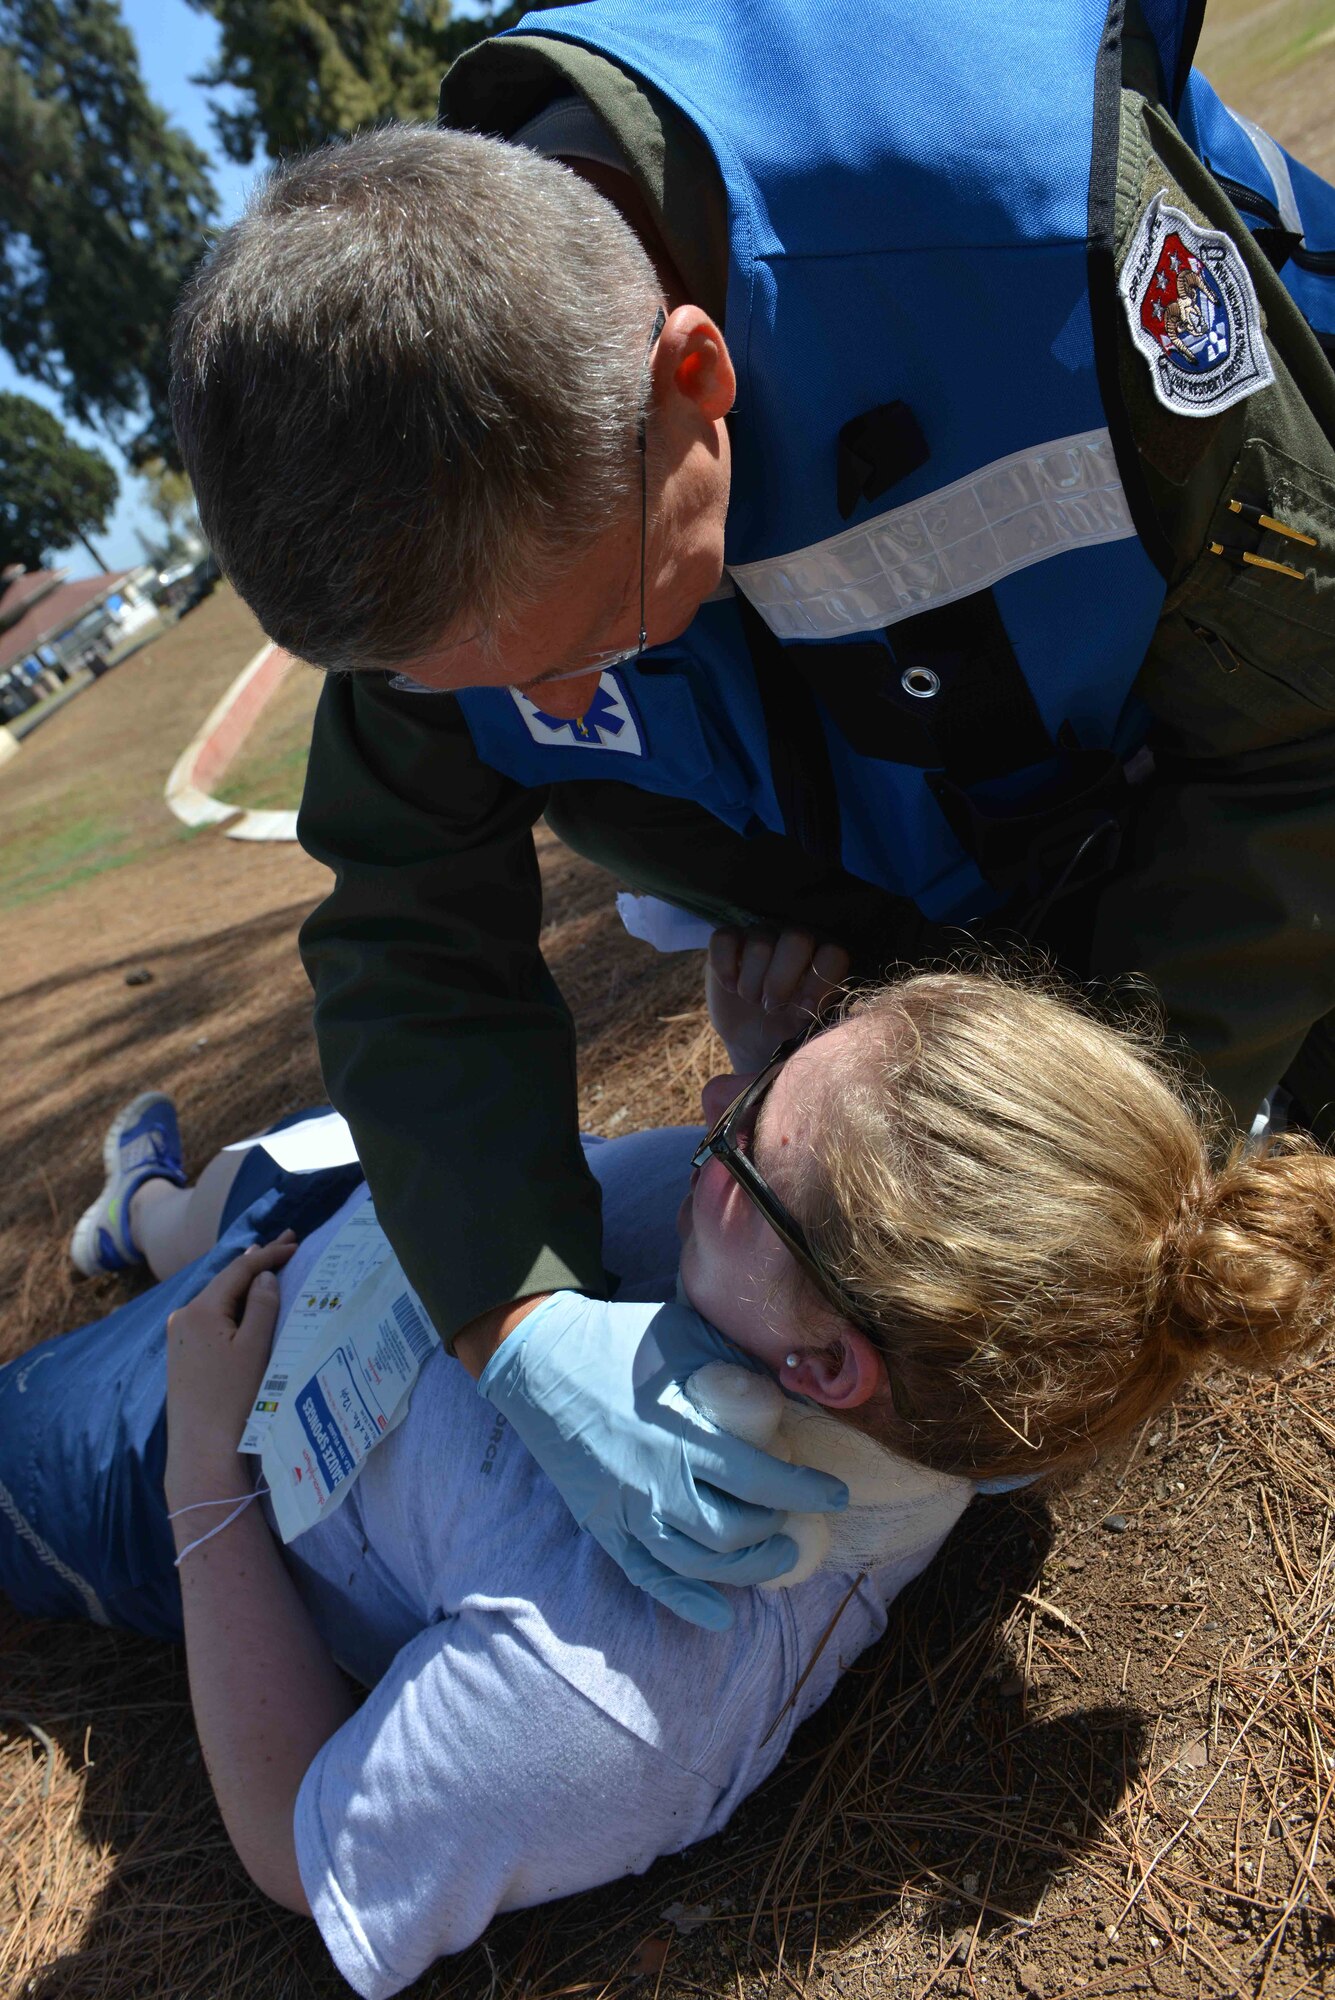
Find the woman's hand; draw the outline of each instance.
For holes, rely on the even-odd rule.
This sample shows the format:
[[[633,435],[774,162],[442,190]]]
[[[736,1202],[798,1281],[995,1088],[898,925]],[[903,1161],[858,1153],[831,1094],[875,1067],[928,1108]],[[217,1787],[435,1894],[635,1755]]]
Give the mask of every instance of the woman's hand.
[[[833,943],[818,944],[812,933],[794,928],[781,931],[725,929],[715,930],[710,942],[706,974],[706,992],[711,1021],[725,1043],[735,1073],[747,1074],[761,1069],[778,1046],[821,1016],[837,997],[851,965],[849,953]]]
[[[275,1274],[296,1250],[296,1236],[289,1230],[267,1246],[253,1246],[231,1262],[190,1303],[174,1312],[168,1320],[168,1445],[166,1488],[173,1506],[202,1469],[235,1462],[236,1448],[269,1360],[278,1311],[279,1289]]]
[[[266,1246],[254,1246],[226,1266],[201,1293],[168,1320],[168,1455],[165,1485],[170,1509],[191,1509],[176,1523],[190,1693],[203,1756],[225,1825],[243,1864],[258,1888],[289,1910],[311,1914],[297,1859],[294,1828],[296,1798],[309,1765],[357,1704],[304,1606],[260,1506],[235,1504],[249,1476],[235,1449],[269,1360],[280,1297],[275,1274],[297,1247],[290,1229]]]

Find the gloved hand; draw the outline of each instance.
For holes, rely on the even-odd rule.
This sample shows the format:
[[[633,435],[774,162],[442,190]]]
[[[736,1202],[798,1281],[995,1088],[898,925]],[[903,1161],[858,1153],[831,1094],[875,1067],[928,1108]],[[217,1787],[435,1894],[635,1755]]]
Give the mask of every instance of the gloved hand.
[[[688,1621],[719,1631],[733,1624],[733,1610],[715,1584],[752,1585],[784,1573],[797,1562],[796,1544],[781,1533],[785,1513],[842,1510],[849,1496],[843,1482],[817,1471],[784,1463],[709,1424],[687,1399],[683,1384],[709,1361],[755,1366],[687,1305],[608,1304],[563,1291],[550,1296],[502,1342],[478,1381],[478,1391],[502,1413],[565,1499],[572,1513],[635,1584]]]

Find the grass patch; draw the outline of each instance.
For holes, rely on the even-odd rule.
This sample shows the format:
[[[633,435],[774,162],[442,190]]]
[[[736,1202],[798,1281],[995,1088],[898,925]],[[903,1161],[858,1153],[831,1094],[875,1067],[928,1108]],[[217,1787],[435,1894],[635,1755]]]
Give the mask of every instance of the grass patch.
[[[1284,66],[1290,67],[1320,47],[1324,47],[1335,38],[1335,0],[1322,0],[1310,10],[1310,16],[1287,48]]]
[[[140,648],[124,665],[82,689],[21,743],[20,752],[0,769],[0,910],[10,911],[60,896],[103,874],[145,859],[191,836],[166,806],[162,789],[173,762],[220,694],[252,655],[261,636],[251,615],[224,586],[205,604]]]
[[[0,878],[0,905],[13,908],[132,859],[136,848],[127,844],[124,829],[102,815],[89,815],[53,823],[24,842],[21,862]]]
[[[0,908],[16,908],[67,889],[109,871],[126,866],[144,857],[146,843],[132,838],[112,820],[98,816],[88,816],[53,824],[25,843],[23,864],[0,879]],[[197,830],[178,825],[176,838],[188,838]]]
[[[1254,0],[1215,0],[1206,17],[1196,61],[1226,102],[1240,102],[1262,80],[1274,80],[1286,74],[1335,36],[1335,0],[1285,0],[1258,13]]]
[[[254,810],[295,810],[299,804],[304,783],[309,745],[304,741],[271,751],[263,746],[259,753],[246,759],[245,765],[227,773],[218,788],[218,795],[228,803]]]
[[[258,717],[247,741],[216,787],[216,795],[229,804],[256,810],[296,810],[303,788],[315,710],[324,676],[300,665],[294,665]]]

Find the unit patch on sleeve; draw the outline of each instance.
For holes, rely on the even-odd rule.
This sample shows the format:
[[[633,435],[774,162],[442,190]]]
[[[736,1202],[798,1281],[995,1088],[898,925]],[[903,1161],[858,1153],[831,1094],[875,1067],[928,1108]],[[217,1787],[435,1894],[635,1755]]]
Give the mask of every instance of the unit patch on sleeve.
[[[1150,363],[1155,394],[1162,405],[1178,414],[1213,416],[1274,381],[1253,282],[1236,244],[1226,234],[1195,225],[1186,214],[1167,204],[1160,189],[1141,216],[1118,280],[1133,340]]]
[[[644,739],[628,694],[612,669],[602,672],[597,690],[584,716],[571,720],[548,714],[517,688],[508,690],[533,740],[544,747],[577,748],[617,751],[639,757],[645,756]]]

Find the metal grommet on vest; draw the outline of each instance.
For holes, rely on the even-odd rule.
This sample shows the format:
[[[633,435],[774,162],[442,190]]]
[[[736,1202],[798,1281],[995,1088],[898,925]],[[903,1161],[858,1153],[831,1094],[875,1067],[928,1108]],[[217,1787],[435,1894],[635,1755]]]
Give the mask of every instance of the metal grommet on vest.
[[[930,699],[940,692],[941,684],[940,677],[931,669],[918,664],[905,669],[900,678],[900,684],[905,693],[918,699]]]

